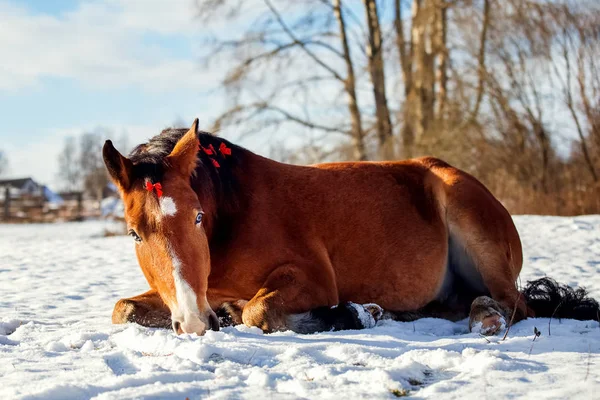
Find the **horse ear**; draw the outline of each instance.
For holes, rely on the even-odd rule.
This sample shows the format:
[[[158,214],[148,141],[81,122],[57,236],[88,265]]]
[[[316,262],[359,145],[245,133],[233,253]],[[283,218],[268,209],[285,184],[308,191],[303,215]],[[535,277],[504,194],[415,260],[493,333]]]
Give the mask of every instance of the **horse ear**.
[[[107,140],[103,147],[103,159],[109,174],[113,182],[122,190],[127,190],[130,185],[130,174],[133,165],[130,160],[119,153],[115,148],[110,140]]]
[[[197,165],[197,155],[199,147],[198,136],[198,118],[196,118],[188,132],[177,142],[174,148],[167,158],[169,164],[183,175],[189,177],[195,169]]]

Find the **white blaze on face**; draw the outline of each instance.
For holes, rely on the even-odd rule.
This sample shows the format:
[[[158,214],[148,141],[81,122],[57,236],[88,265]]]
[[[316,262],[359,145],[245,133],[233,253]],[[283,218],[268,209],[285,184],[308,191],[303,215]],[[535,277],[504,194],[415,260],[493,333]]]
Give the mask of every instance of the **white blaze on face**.
[[[177,307],[175,308],[179,311],[179,315],[176,316],[182,318],[186,319],[189,315],[198,316],[199,312],[197,304],[197,298],[195,293],[187,281],[183,277],[181,273],[181,268],[182,266],[180,261],[171,250],[172,263],[173,265],[173,275],[176,293]]]
[[[201,316],[197,304],[197,296],[193,289],[183,277],[181,271],[182,266],[181,262],[171,249],[171,255],[173,267],[173,276],[176,295],[176,303],[171,307],[172,317],[173,321],[177,321],[181,323],[182,331],[189,333],[195,332],[201,334],[208,328],[207,324],[201,320]]]
[[[173,216],[176,214],[177,210],[176,204],[172,198],[163,196],[164,197],[161,197],[159,201],[162,214],[162,215],[167,216]]]

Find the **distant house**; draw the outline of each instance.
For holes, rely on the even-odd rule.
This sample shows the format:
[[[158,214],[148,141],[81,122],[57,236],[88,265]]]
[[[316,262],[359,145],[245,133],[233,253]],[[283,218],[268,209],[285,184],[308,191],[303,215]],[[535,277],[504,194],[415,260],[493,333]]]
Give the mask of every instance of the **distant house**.
[[[123,207],[116,187],[111,183],[105,186],[102,192],[103,198],[102,202],[82,191],[69,191],[56,193],[29,177],[28,178],[0,180],[0,221],[17,222],[41,222],[64,221],[74,221],[101,217],[117,219],[123,219]]]
[[[8,189],[11,198],[16,198],[21,197],[24,195],[29,195],[33,196],[41,193],[40,190],[41,190],[40,185],[31,178],[19,178],[21,179],[16,179],[0,180],[0,197],[3,201]]]
[[[7,192],[9,195],[11,200],[40,200],[46,203],[50,203],[56,205],[60,205],[63,201],[61,197],[45,186],[38,183],[30,177],[25,178],[0,180],[0,201],[4,202]]]
[[[4,220],[25,219],[29,219],[33,216],[38,216],[49,211],[58,209],[64,202],[62,198],[45,186],[38,183],[30,177],[25,178],[0,180],[0,204],[2,204],[2,214]]]

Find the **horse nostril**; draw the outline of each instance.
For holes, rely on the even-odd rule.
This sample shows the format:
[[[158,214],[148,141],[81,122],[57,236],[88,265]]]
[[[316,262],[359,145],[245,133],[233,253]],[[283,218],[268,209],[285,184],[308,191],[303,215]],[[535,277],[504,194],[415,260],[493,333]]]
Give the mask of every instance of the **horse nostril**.
[[[179,321],[173,321],[172,325],[173,329],[176,334],[179,334],[181,325]]]

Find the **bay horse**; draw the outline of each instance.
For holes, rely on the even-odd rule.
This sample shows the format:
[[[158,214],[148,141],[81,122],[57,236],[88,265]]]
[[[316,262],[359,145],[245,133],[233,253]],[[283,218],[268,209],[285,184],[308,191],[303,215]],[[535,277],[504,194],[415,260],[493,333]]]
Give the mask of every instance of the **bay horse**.
[[[523,263],[521,243],[510,214],[476,178],[438,159],[429,157],[395,162],[346,162],[297,167],[264,158],[226,140],[198,130],[198,118],[189,129],[167,129],[135,149],[128,157],[121,155],[108,140],[103,147],[104,162],[123,199],[129,234],[134,238],[136,256],[151,289],[144,294],[119,300],[113,309],[113,323],[135,322],[150,327],[172,327],[176,333],[204,334],[207,329],[218,330],[221,323],[253,325],[267,332],[289,329],[300,333],[373,327],[381,317],[405,321],[423,317],[437,317],[457,320],[469,317],[469,329],[488,335],[496,333],[509,322],[537,315],[598,320],[598,304],[581,291],[563,287],[546,278],[533,282],[521,293],[515,284]]]

